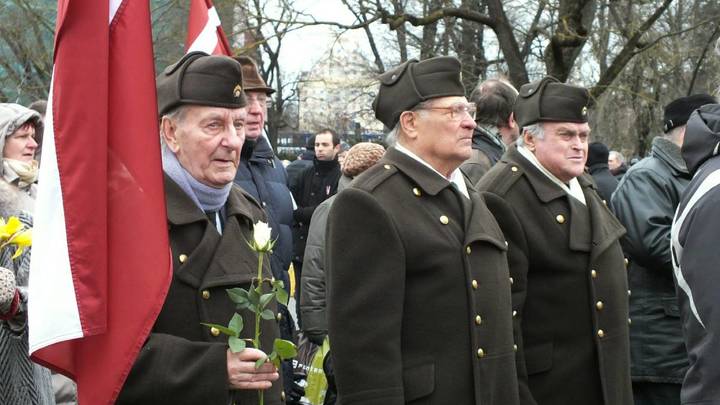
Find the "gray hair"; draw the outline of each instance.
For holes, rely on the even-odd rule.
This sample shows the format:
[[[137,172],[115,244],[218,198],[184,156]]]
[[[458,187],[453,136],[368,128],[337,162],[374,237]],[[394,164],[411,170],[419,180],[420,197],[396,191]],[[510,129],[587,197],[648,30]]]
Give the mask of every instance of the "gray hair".
[[[162,119],[167,118],[177,123],[181,122],[184,120],[187,110],[187,105],[179,105],[161,116],[160,123],[160,135],[161,145],[165,145],[164,136],[162,125]]]
[[[614,156],[621,164],[624,163],[625,163],[625,158],[623,154],[618,151],[614,151],[614,150],[609,152],[609,158],[611,158]]]
[[[397,143],[399,137],[400,131],[401,126],[399,120],[395,125],[387,134],[385,138],[385,142],[388,147],[393,146]],[[422,101],[407,111],[417,112],[418,114],[423,115],[425,114],[425,108],[429,107],[433,99],[430,100]]]
[[[523,131],[521,131],[521,134],[516,141],[517,146],[524,146],[524,138],[522,134],[525,132],[529,132],[534,138],[539,139],[544,139],[545,134],[543,124],[540,122],[533,124],[523,127]]]

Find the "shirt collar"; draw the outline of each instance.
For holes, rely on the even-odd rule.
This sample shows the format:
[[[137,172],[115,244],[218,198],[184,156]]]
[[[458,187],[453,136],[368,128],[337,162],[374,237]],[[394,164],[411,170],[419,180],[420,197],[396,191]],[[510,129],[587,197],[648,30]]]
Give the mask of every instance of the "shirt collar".
[[[469,199],[468,189],[461,171],[457,168],[447,177],[442,174],[434,168],[428,163],[420,157],[402,145],[398,142],[396,142],[395,149],[400,152],[405,154],[411,158],[417,161],[430,169],[442,178],[447,180],[456,186],[456,187],[465,197]]]
[[[520,154],[532,164],[542,173],[555,184],[558,186],[569,195],[580,201],[583,205],[587,205],[585,199],[581,186],[576,177],[570,180],[567,185],[560,180],[546,169],[537,159],[535,155],[523,146],[518,145],[517,149]]]

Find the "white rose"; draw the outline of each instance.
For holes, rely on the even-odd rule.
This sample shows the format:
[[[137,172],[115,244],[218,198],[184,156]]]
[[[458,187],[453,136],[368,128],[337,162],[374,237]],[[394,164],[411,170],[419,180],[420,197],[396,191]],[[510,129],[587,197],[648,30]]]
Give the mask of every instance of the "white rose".
[[[253,237],[254,241],[255,249],[260,252],[266,252],[272,249],[271,233],[271,229],[266,222],[259,221],[254,225],[253,232]]]

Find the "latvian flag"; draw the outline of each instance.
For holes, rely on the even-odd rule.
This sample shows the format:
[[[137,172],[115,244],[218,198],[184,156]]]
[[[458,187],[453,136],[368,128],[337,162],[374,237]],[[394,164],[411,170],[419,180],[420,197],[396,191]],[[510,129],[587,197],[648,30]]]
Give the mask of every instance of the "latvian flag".
[[[215,8],[210,0],[191,0],[188,22],[188,29],[186,41],[186,53],[194,51],[201,51],[213,55],[223,55],[232,56],[229,44],[221,25],[219,17]]]
[[[111,404],[116,397],[163,304],[171,276],[158,132],[149,0],[59,0],[53,72],[34,220],[34,239],[30,274],[29,325],[30,350],[35,360],[76,379],[80,405]]]

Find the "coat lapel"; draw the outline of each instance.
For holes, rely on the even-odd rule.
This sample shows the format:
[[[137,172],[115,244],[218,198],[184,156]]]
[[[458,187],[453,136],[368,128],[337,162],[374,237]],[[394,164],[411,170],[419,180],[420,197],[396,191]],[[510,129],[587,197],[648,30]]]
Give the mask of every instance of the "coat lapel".
[[[601,200],[595,191],[593,184],[588,175],[586,173],[578,178],[583,190],[590,215],[590,222],[592,229],[592,243],[591,260],[595,259],[623,235],[626,233],[625,229],[622,225]]]

